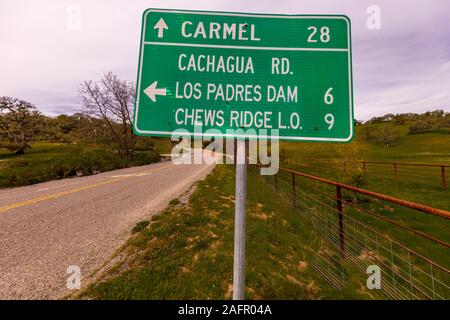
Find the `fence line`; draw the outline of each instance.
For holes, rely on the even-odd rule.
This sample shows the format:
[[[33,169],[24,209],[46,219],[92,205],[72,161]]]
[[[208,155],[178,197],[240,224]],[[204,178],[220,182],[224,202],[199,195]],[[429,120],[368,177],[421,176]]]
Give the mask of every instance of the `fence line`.
[[[373,212],[357,202],[347,200],[343,194],[344,192],[366,197],[394,204],[414,211],[434,219],[443,219],[446,223],[450,218],[450,212],[363,189],[304,173],[281,167],[279,173],[273,177],[265,176],[266,181],[273,187],[274,191],[285,196],[291,203],[292,207],[302,213],[302,216],[308,219],[333,251],[328,254],[322,252],[320,257],[315,258],[315,267],[322,274],[333,271],[326,269],[327,261],[337,261],[354,268],[360,273],[366,273],[367,265],[375,263],[379,265],[384,279],[382,290],[388,297],[396,299],[450,299],[450,275],[448,253],[450,244],[444,240],[435,237]],[[359,216],[354,216],[354,212],[386,223],[391,226],[395,235],[401,230],[408,232],[410,236],[426,241],[425,246],[432,245],[438,248],[438,256],[443,257],[444,262],[431,258],[427,249],[427,256],[412,249],[406,244],[390,235],[383,228],[383,232],[377,230],[374,225],[359,221]],[[341,276],[338,268],[326,278],[333,279],[334,286],[339,286],[338,280]],[[326,187],[335,189],[335,194],[319,189]],[[306,182],[302,186],[298,182]],[[323,259],[326,254],[329,259]]]
[[[348,185],[323,178],[304,173],[299,172],[289,169],[284,168],[280,168],[280,171],[282,171],[290,173],[294,176],[300,176],[321,182],[338,187],[364,195],[368,196],[389,202],[406,207],[420,211],[426,213],[443,217],[450,220],[450,212],[445,210],[435,208],[409,201],[400,199],[394,197],[371,191]]]
[[[435,169],[436,176],[439,176],[440,187],[442,191],[447,191],[447,173],[450,169],[450,165],[442,164],[413,163],[402,162],[370,161],[366,160],[356,161],[345,160],[340,162],[345,173],[349,167],[348,164],[357,165],[365,172],[369,172],[369,165],[384,166],[390,166],[389,170],[390,174],[397,182],[400,180],[399,173],[400,170],[408,170],[409,167],[414,168],[420,167],[424,169],[428,168]],[[325,167],[331,168],[333,160],[329,159],[309,159],[310,163],[304,162],[299,162],[296,158],[294,161],[291,159],[287,159],[287,162],[312,166]],[[326,165],[321,165],[324,161]],[[416,171],[413,172],[417,173]]]

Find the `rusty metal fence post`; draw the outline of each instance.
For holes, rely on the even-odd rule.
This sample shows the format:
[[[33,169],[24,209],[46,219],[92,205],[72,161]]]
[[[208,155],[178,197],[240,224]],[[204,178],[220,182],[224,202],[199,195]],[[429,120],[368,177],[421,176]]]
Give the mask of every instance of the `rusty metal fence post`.
[[[274,180],[275,192],[278,192],[278,174],[275,174],[274,176]]]
[[[445,170],[445,166],[442,165],[441,168],[441,176],[442,190],[445,191],[446,191],[446,181]]]
[[[336,186],[336,198],[337,200],[336,204],[338,215],[339,233],[340,249],[340,253],[342,258],[345,258],[345,238],[343,220],[343,216],[342,195],[341,186]]]
[[[395,179],[398,183],[398,176],[397,167],[397,163],[393,163],[393,167]]]
[[[292,195],[293,207],[295,210],[297,206],[296,195],[296,186],[295,173],[292,173]]]

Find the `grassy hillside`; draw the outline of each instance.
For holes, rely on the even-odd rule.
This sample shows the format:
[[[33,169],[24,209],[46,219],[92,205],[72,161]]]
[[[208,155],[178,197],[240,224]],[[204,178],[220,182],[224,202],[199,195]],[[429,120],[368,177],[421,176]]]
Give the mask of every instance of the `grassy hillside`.
[[[418,162],[440,164],[450,164],[450,134],[437,132],[416,134],[408,134],[409,125],[405,124],[401,125],[392,123],[383,123],[378,126],[386,126],[397,132],[399,136],[397,141],[391,147],[385,147],[379,144],[373,139],[368,140],[364,138],[363,131],[365,125],[356,127],[354,142],[347,144],[321,143],[297,142],[282,142],[280,149],[285,151],[285,155],[290,158],[306,159],[311,158],[350,158],[356,155],[360,159],[388,161]]]
[[[374,142],[373,140],[365,141],[361,135],[361,128],[357,128],[357,140],[366,150],[368,159],[391,161],[416,162],[422,163],[445,164],[450,164],[450,138],[450,134],[436,132],[430,133],[408,134],[408,124],[402,125],[388,123],[382,125],[391,127],[394,130],[399,132],[399,137],[397,142],[391,147],[386,148]]]
[[[388,127],[399,136],[390,147],[385,147],[374,139],[365,139],[364,134],[364,126],[357,126],[354,142],[347,144],[313,143],[292,143],[282,142],[280,147],[283,166],[365,188],[397,197],[445,209],[450,210],[450,168],[446,168],[447,191],[442,191],[441,168],[437,167],[398,166],[395,173],[393,165],[367,164],[365,171],[362,163],[354,163],[362,160],[405,163],[422,163],[443,165],[450,165],[450,134],[436,132],[432,133],[408,134],[409,124],[402,125],[391,123],[381,123],[380,127]]]

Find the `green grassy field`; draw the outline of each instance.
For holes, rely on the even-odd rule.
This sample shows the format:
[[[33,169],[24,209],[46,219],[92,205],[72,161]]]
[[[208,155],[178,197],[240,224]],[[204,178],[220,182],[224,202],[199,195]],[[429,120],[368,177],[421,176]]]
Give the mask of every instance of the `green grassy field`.
[[[159,137],[146,137],[146,139],[149,139],[153,144],[156,152],[160,154],[170,154],[172,149],[172,146],[170,140],[171,139]]]
[[[290,158],[297,158],[301,159],[314,158],[321,158],[325,159],[334,158],[350,159],[357,157],[362,159],[382,161],[412,162],[442,164],[450,164],[450,134],[446,133],[434,133],[408,134],[409,124],[400,125],[391,123],[385,123],[378,126],[388,126],[399,133],[399,139],[390,147],[384,147],[373,140],[368,140],[364,139],[361,126],[356,127],[355,137],[353,142],[348,144],[318,143],[282,142],[280,148],[280,152]]]
[[[19,155],[15,154],[15,153],[5,149],[0,148],[0,160],[10,160],[22,158],[25,159],[40,157],[41,158],[46,156],[44,155],[62,154],[75,145],[73,145],[62,143],[38,142],[33,144],[31,149],[27,150],[25,154]]]
[[[58,143],[38,142],[33,144],[31,149],[26,151],[25,154],[17,155],[4,149],[0,149],[0,188],[22,186],[51,180],[83,175],[88,175],[130,166],[141,165],[157,162],[160,158],[158,153],[154,151],[136,151],[134,157],[130,160],[122,159],[109,149],[104,146],[97,144],[68,144]],[[159,144],[161,149],[167,150],[162,141]]]
[[[354,258],[348,261],[356,261],[360,263],[359,257],[366,254],[376,259],[373,263],[384,263],[384,273],[390,273],[395,270],[397,279],[401,276],[414,279],[416,283],[420,282],[426,286],[425,292],[431,297],[430,288],[434,287],[438,289],[437,283],[432,283],[430,270],[434,270],[434,278],[444,283],[449,283],[450,275],[435,268],[430,268],[429,259],[446,268],[450,268],[450,253],[445,246],[416,234],[405,228],[409,228],[450,244],[450,221],[446,219],[414,210],[377,199],[344,190],[342,194],[343,198],[343,220],[345,239],[345,251]],[[339,257],[339,246],[336,191],[336,187],[300,177],[296,177],[296,206],[298,211],[317,223],[313,228],[331,242],[335,256]],[[290,174],[284,173],[279,173],[276,182],[273,176],[265,176],[265,181],[282,196],[292,202],[292,178]],[[438,291],[441,296],[450,297],[450,292],[441,285]],[[410,284],[406,282],[405,287],[409,288]]]
[[[346,144],[312,143],[293,143],[281,142],[280,151],[282,158],[282,166],[324,177],[404,199],[443,209],[450,210],[450,185],[446,191],[442,191],[440,167],[430,167],[398,166],[396,176],[392,165],[367,164],[365,173],[362,164],[357,164],[353,162],[362,160],[405,163],[421,163],[445,165],[450,165],[450,134],[441,133],[407,134],[408,126],[387,123],[382,125],[391,127],[400,134],[398,140],[392,147],[384,147],[371,140],[365,140],[361,132],[361,127],[357,127],[354,143]],[[450,168],[446,168],[446,175],[447,185],[450,181]],[[346,165],[344,170],[344,160]]]
[[[125,258],[108,272],[101,281],[88,288],[77,298],[114,299],[230,299],[232,292],[234,207],[234,166],[220,165],[205,180],[197,184],[197,188],[188,201],[175,199],[164,212],[153,217],[151,224],[141,223],[134,228],[134,233],[126,244],[118,253],[125,254]],[[347,286],[341,290],[334,289],[317,272],[312,266],[314,257],[323,247],[322,240],[311,230],[311,226],[294,211],[285,199],[274,194],[271,188],[265,185],[254,171],[250,171],[248,176],[246,255],[246,299],[367,299],[374,297],[356,279],[354,274],[350,274]]]

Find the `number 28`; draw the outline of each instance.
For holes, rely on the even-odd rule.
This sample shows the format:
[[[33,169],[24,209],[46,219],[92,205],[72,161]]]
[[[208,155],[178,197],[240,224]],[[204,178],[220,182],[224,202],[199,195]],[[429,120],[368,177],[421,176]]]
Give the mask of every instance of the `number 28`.
[[[330,41],[330,28],[325,26],[320,28],[320,36],[319,38],[321,43],[326,43]],[[311,31],[311,32],[307,40],[307,42],[312,43],[317,43],[318,41],[319,40],[315,39],[315,36],[318,30],[317,27],[313,26],[311,26],[306,30]]]

